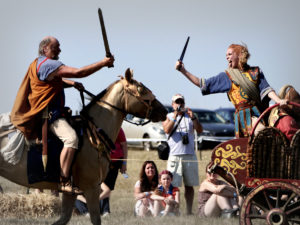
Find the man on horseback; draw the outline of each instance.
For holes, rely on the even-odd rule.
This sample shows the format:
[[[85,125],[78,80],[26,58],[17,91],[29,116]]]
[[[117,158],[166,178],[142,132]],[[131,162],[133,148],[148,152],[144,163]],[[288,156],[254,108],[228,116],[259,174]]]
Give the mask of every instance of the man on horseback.
[[[282,105],[286,104],[286,100],[281,99],[276,95],[275,91],[271,88],[259,67],[251,67],[247,64],[250,54],[246,46],[235,44],[229,46],[226,54],[226,58],[228,62],[228,69],[224,72],[222,72],[216,76],[206,79],[196,77],[185,69],[184,65],[181,61],[177,61],[175,68],[188,78],[189,80],[201,89],[203,95],[227,92],[228,96],[230,100],[236,108],[235,115],[235,134],[237,138],[242,137],[248,137],[252,129],[252,127],[261,113],[268,105],[270,99]],[[264,127],[261,123],[261,129]]]
[[[70,180],[70,169],[76,149],[78,149],[78,139],[75,131],[69,124],[64,117],[64,87],[68,87],[73,86],[78,89],[84,89],[83,84],[76,82],[64,78],[82,78],[90,75],[106,66],[111,66],[114,61],[114,57],[106,57],[102,60],[92,64],[79,68],[74,68],[63,64],[62,62],[58,61],[60,52],[60,45],[57,39],[51,36],[47,36],[39,43],[39,57],[32,62],[22,83],[18,92],[11,114],[11,120],[15,127],[22,131],[28,140],[32,140],[41,137],[41,125],[42,117],[47,118],[45,121],[49,122],[49,128],[64,144],[60,157],[61,173],[61,182],[58,189],[64,192],[68,192],[77,194],[82,192],[78,188],[72,187]]]

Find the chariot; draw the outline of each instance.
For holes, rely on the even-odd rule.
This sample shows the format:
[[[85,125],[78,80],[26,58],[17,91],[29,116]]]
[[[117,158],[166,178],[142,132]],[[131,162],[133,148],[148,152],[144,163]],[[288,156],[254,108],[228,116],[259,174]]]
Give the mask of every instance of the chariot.
[[[240,225],[261,224],[279,225],[292,224],[300,224],[300,128],[293,137],[290,143],[281,131],[273,127],[267,127],[254,136],[254,131],[257,125],[256,123],[249,138],[243,138],[235,139],[222,143],[213,149],[211,161],[213,165],[211,169],[231,184],[236,187],[238,194],[244,198],[239,214]],[[257,121],[259,121],[274,108],[278,106],[278,103],[263,112]],[[290,102],[289,104],[299,107],[300,105],[296,103]]]

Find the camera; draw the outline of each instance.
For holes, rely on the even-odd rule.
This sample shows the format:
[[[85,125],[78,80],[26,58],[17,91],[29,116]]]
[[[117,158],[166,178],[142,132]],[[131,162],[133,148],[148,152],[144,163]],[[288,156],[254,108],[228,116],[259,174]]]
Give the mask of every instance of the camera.
[[[189,144],[189,139],[188,134],[184,134],[182,137],[182,143],[185,145]]]
[[[176,111],[181,112],[185,112],[186,110],[186,109],[180,106],[178,106],[176,110]]]

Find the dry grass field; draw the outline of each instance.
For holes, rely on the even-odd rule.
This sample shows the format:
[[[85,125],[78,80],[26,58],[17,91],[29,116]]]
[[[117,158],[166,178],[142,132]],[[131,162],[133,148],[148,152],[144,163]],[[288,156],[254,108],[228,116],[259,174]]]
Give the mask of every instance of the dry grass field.
[[[225,219],[215,218],[211,219],[207,218],[200,218],[196,216],[197,208],[198,187],[195,187],[195,198],[193,208],[194,216],[185,216],[185,202],[183,194],[183,188],[180,189],[181,195],[181,203],[180,207],[181,213],[181,217],[155,218],[138,218],[133,215],[133,211],[135,202],[133,195],[134,184],[138,179],[139,173],[142,163],[146,160],[154,160],[160,171],[166,168],[166,161],[159,160],[156,151],[147,152],[140,150],[129,150],[128,171],[129,178],[126,179],[121,176],[118,177],[115,189],[112,193],[110,200],[111,214],[107,217],[102,218],[103,225],[127,225],[131,224],[150,225],[156,224],[165,225],[190,224],[188,225],[199,224],[209,225],[218,224],[238,224],[238,219]],[[44,194],[27,194],[27,188],[14,184],[0,177],[0,184],[3,188],[5,194],[0,196],[0,224],[5,225],[20,224],[24,225],[39,224],[52,224],[58,218],[60,199],[50,195],[48,191]],[[211,150],[201,150],[201,161],[198,150],[197,155],[199,162],[199,167],[200,181],[203,180],[205,167],[210,160]],[[73,216],[69,224],[74,225],[91,224],[89,218],[80,216]]]

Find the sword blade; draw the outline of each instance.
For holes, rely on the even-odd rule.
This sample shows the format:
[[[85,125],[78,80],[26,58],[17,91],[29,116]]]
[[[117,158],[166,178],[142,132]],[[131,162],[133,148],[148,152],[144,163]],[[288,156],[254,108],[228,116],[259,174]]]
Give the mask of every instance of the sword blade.
[[[179,59],[180,62],[182,62],[186,51],[186,49],[190,38],[189,35],[184,46],[183,50]]]
[[[104,41],[104,45],[106,53],[106,57],[111,57],[112,55],[110,51],[109,45],[108,42],[107,35],[104,22],[102,11],[99,7],[98,9],[98,12],[100,24],[102,33],[103,41]]]

